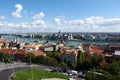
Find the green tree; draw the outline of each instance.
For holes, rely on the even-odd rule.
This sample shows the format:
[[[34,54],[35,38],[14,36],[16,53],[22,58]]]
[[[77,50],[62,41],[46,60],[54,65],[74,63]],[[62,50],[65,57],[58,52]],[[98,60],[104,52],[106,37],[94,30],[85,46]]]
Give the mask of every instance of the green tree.
[[[99,60],[99,55],[93,55],[91,58],[91,63],[93,68],[98,68]]]
[[[81,66],[80,66],[82,70],[91,70],[89,69],[93,68],[90,60],[85,60]]]
[[[63,68],[64,68],[68,65],[64,62],[61,62],[59,66]]]
[[[75,62],[74,60],[71,64],[71,66],[74,70],[76,68],[77,64],[76,60]]]
[[[116,75],[114,79],[115,80],[120,80],[120,74],[118,75]]]
[[[61,53],[57,51],[55,51],[52,56],[52,57],[56,59],[59,64],[60,62]]]
[[[113,75],[106,71],[105,71],[101,74],[103,75],[96,75],[96,80],[120,80],[120,75]]]
[[[46,65],[57,66],[58,64],[56,60],[55,59],[48,56],[47,55],[45,62]]]
[[[100,75],[94,73],[94,71],[90,71],[92,72],[88,72],[86,76],[86,80],[117,80],[119,79],[115,79],[115,77],[108,72],[103,71],[105,72],[104,73]]]
[[[90,72],[86,74],[86,80],[94,80],[94,76],[93,72]]]
[[[45,64],[45,58],[46,60],[45,56],[37,56],[35,59],[35,61],[36,63]]]
[[[85,61],[85,57],[84,53],[79,50],[78,53],[77,57],[77,61],[80,65],[81,64]]]
[[[61,56],[60,52],[56,51],[52,52],[48,52],[46,53],[47,55],[48,56],[55,59],[59,64],[60,62],[60,56]]]
[[[103,70],[106,66],[107,64],[105,60],[104,56],[100,55],[94,55],[91,57],[91,61],[92,67],[100,70],[101,68]]]
[[[47,56],[52,57],[53,53],[54,52],[48,52],[50,51],[46,52]]]
[[[99,64],[98,65],[100,70],[104,70],[106,68],[107,64],[107,63],[104,56],[100,56],[99,60]]]
[[[5,62],[6,63],[11,62],[12,59],[11,59],[10,55],[4,52],[0,52],[0,62]]]
[[[31,53],[27,53],[25,56],[25,57],[24,61],[29,63],[30,61],[30,63],[35,62],[35,58],[36,58],[34,54],[30,52]]]
[[[110,74],[114,75],[118,75],[120,72],[120,66],[119,62],[114,62],[112,63],[107,66],[107,70]]]
[[[86,59],[85,58],[85,54],[83,52],[79,51],[78,50],[77,61],[77,69],[79,70],[83,69],[81,68],[84,67],[83,63],[84,63]]]

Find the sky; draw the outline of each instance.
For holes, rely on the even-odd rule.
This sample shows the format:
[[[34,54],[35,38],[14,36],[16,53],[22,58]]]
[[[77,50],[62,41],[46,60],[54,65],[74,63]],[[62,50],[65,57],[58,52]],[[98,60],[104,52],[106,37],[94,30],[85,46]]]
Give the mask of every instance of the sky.
[[[120,32],[120,0],[1,0],[0,3],[0,33],[18,33],[45,32],[58,32],[59,30],[62,32]]]

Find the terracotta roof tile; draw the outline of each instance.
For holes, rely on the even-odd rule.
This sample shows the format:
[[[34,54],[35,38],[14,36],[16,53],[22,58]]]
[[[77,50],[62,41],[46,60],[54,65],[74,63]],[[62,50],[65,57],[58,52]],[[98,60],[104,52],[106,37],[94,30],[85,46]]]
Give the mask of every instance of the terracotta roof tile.
[[[36,56],[46,56],[46,54],[42,51],[35,51],[32,53]]]
[[[95,54],[102,54],[105,50],[102,49],[89,47],[89,52]]]
[[[12,54],[23,54],[23,55],[27,54],[27,51],[26,50],[22,50],[18,49],[20,50],[14,49],[0,49],[0,51],[7,52],[5,53]]]
[[[64,50],[60,53],[65,54],[72,54],[77,55],[78,53],[79,52],[75,51]]]
[[[14,54],[20,54],[25,55],[29,52],[28,51],[20,49],[0,49],[0,51],[5,52],[11,55]],[[42,51],[33,51],[32,53],[36,56],[42,55],[45,56],[47,55]]]

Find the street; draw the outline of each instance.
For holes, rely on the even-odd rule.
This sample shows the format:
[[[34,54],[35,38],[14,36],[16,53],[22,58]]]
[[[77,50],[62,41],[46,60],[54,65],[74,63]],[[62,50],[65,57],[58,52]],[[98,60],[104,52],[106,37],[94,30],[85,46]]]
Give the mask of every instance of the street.
[[[0,72],[0,80],[11,80],[9,78],[12,73],[13,73],[13,69],[12,68],[10,69],[5,69]],[[14,67],[14,72],[26,69],[28,69],[28,67],[16,67],[15,69]]]
[[[14,63],[10,64],[12,63],[3,64],[5,63],[0,63],[0,80],[11,80],[9,78],[11,74],[15,73],[14,72],[26,69],[32,68],[37,69],[41,69],[49,71],[53,71],[51,70],[55,68],[51,66],[41,65],[33,64],[31,65],[26,63],[20,62],[16,62]],[[80,77],[77,76],[81,74],[79,73],[75,76],[71,77],[70,76],[71,80],[86,80],[84,78]],[[66,73],[60,72],[60,74],[69,75]]]

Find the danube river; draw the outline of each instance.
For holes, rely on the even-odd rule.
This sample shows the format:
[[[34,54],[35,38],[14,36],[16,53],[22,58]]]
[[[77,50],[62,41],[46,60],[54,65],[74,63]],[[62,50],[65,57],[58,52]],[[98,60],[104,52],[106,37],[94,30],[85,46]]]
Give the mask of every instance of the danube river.
[[[29,43],[37,41],[38,42],[43,43],[47,41],[45,39],[31,38],[18,38],[20,37],[16,38],[15,36],[6,35],[2,35],[2,38],[7,41],[12,41],[19,40],[17,41]],[[76,46],[81,42],[77,41],[65,41],[66,45],[69,46]],[[49,40],[49,42],[59,42],[61,41],[57,41]]]
[[[18,38],[20,37],[16,38],[15,36],[7,35],[2,35],[2,38],[7,41],[12,41],[19,40],[20,42],[24,42],[29,43],[37,41],[38,42],[43,43],[47,41],[45,39],[31,38]],[[98,42],[94,41],[79,41],[75,40],[73,41],[65,41],[65,44],[68,46],[77,46],[78,44],[85,43],[98,44],[106,44],[115,43],[120,44],[120,42],[111,42],[97,41]],[[55,41],[49,40],[49,42],[61,42],[59,41]]]

